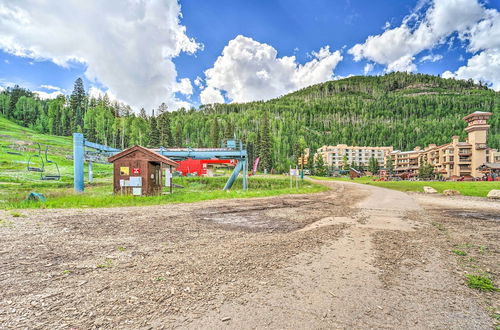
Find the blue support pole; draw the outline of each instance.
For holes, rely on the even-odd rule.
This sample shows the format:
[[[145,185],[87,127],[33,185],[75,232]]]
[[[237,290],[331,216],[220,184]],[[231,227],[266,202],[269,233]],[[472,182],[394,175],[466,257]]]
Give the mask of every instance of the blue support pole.
[[[75,192],[84,192],[84,138],[82,133],[73,133],[73,150],[74,172],[74,188]]]
[[[245,158],[244,160],[241,160],[244,162],[243,167],[243,190],[247,190],[248,188],[248,162]]]
[[[223,189],[224,190],[230,190],[235,181],[238,176],[239,173],[242,169],[245,161],[244,160],[240,160],[235,167],[231,175],[225,185]]]

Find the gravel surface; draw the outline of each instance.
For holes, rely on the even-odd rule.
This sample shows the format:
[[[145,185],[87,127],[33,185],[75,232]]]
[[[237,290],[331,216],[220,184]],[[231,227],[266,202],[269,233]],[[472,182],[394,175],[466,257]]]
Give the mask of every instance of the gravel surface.
[[[465,285],[463,273],[485,268],[498,284],[499,221],[495,220],[500,208],[490,207],[486,213],[471,206],[465,214],[459,202],[454,209],[450,200],[422,200],[403,193],[364,185],[325,182],[333,189],[324,193],[238,200],[220,200],[199,203],[140,207],[75,210],[25,210],[19,218],[0,210],[0,324],[0,328],[63,329],[122,328],[245,328],[426,328],[486,329],[494,326],[490,314],[499,309],[498,293],[484,293],[472,290]],[[464,261],[449,251],[463,243],[476,261]]]

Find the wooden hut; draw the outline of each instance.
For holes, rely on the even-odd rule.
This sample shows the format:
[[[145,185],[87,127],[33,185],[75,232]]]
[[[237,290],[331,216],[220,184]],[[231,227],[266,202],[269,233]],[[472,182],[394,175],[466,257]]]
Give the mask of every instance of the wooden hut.
[[[137,145],[108,158],[108,162],[113,163],[114,173],[114,193],[131,194],[141,196],[160,195],[162,192],[162,183],[164,179],[163,170],[169,169],[169,173],[172,173],[172,169],[178,166],[178,163],[149,149]],[[170,180],[170,191],[172,187],[172,181]]]
[[[363,174],[359,171],[351,167],[349,170],[349,175],[351,179],[358,178],[360,178],[362,175]]]

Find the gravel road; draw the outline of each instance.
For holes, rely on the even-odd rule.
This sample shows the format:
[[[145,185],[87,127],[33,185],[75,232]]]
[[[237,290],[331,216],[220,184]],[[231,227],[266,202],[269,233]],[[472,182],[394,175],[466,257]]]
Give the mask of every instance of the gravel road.
[[[222,200],[188,204],[76,210],[24,210],[21,217],[14,217],[8,212],[0,211],[0,297],[0,328],[13,329],[168,328],[217,329],[221,327],[240,329],[349,329],[353,328],[474,329],[495,328],[491,314],[499,310],[498,293],[479,292],[466,287],[464,274],[479,269],[487,271],[498,284],[500,271],[498,263],[500,203],[494,202],[488,210],[456,199],[415,195],[355,183],[323,182],[332,189],[324,193],[238,200]],[[473,260],[459,258],[450,251],[461,244]]]

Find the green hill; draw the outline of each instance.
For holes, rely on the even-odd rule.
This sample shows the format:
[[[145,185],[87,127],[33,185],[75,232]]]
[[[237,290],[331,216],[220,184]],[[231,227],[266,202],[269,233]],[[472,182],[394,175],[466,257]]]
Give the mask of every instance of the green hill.
[[[59,135],[69,135],[75,131],[82,131],[89,140],[119,148],[125,148],[135,144],[153,147],[164,146],[218,147],[225,138],[239,137],[247,146],[251,160],[261,156],[261,169],[267,168],[282,172],[294,165],[302,150],[307,147],[315,149],[323,145],[334,145],[339,143],[370,146],[393,146],[397,149],[405,150],[431,143],[442,144],[450,141],[451,136],[458,135],[465,140],[463,116],[475,111],[489,111],[495,113],[490,121],[489,146],[500,149],[500,94],[472,81],[463,81],[422,74],[392,73],[382,76],[356,76],[315,85],[266,102],[257,102],[209,105],[202,106],[198,109],[182,109],[169,113],[164,105],[160,106],[154,118],[141,111],[137,116],[127,106],[111,102],[107,98],[95,99],[81,93],[82,88],[76,88],[71,97],[60,97],[54,100],[39,100],[30,91],[17,87],[0,93],[0,112],[6,117],[37,132]]]
[[[321,146],[342,143],[353,145],[390,146],[403,150],[434,143],[439,144],[448,143],[453,135],[458,135],[465,140],[463,116],[478,110],[494,112],[490,122],[491,126],[488,142],[490,146],[496,148],[500,147],[500,93],[469,81],[462,81],[421,74],[394,73],[383,76],[352,77],[311,86],[290,94],[265,102],[256,102],[241,104],[227,104],[202,107],[202,111],[183,113],[174,111],[172,121],[175,130],[180,125],[195,144],[210,144],[211,132],[216,117],[221,131],[232,133],[244,137],[254,155],[260,154],[259,146],[263,143],[257,133],[262,124],[264,111],[270,113],[272,145],[272,159],[273,167],[279,170],[286,170],[294,158],[298,156],[302,147],[308,147],[315,149]]]

